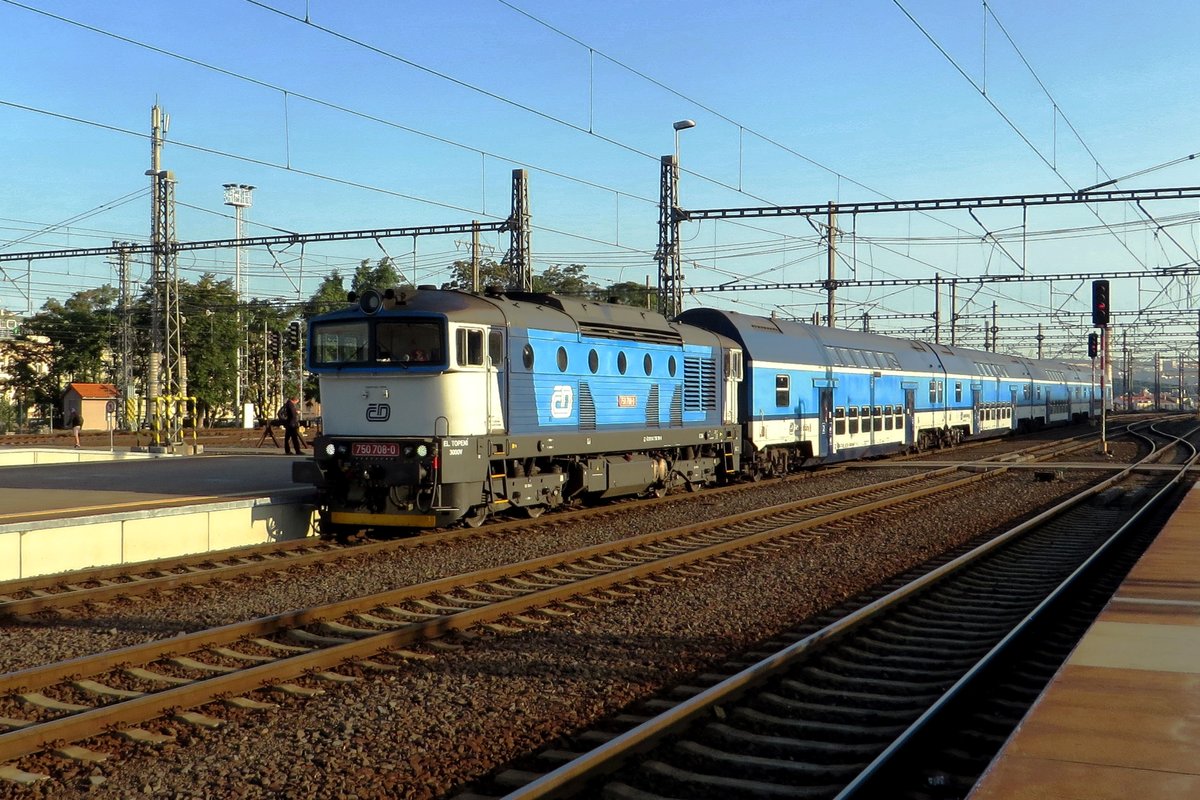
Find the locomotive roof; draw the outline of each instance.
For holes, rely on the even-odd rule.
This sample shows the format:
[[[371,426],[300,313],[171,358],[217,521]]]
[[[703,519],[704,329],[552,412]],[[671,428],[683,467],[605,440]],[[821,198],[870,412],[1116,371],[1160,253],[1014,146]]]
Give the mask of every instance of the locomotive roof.
[[[551,309],[563,313],[573,324],[568,329],[577,327],[581,333],[609,338],[630,339],[677,344],[683,342],[684,336],[677,326],[667,321],[661,314],[637,307],[565,297],[553,294],[514,292],[507,292],[502,297],[513,302],[517,316],[512,320],[528,324],[545,325],[544,311]]]
[[[397,293],[396,312],[424,312],[445,314],[449,319],[503,326],[510,325],[580,333],[586,335],[637,341],[680,344],[685,341],[713,343],[712,333],[667,321],[661,314],[637,307],[565,297],[553,294],[512,292],[476,294],[457,290],[417,289]],[[356,303],[321,316],[321,321],[364,317]],[[383,307],[373,316],[385,319],[391,311]]]

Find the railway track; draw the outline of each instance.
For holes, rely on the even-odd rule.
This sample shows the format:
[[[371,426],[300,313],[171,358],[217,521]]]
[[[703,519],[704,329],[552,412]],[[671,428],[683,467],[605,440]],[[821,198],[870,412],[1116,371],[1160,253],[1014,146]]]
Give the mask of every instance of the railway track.
[[[345,546],[314,539],[263,544],[222,552],[169,558],[133,565],[123,565],[76,571],[60,575],[42,576],[0,583],[0,618],[18,618],[36,613],[215,582],[331,563],[347,558],[384,554],[406,549],[490,536],[507,535],[514,531],[605,517],[628,510],[627,503],[597,508],[572,510],[540,520],[514,520],[492,523],[477,529],[463,528],[423,534],[413,538],[377,541]],[[1018,460],[1035,462],[1060,457],[1092,446],[1098,434],[1090,433],[995,454],[979,461],[1001,464]],[[707,496],[752,490],[755,484],[739,484],[705,490]],[[670,496],[639,501],[651,505],[678,502]],[[948,474],[955,468],[944,467],[932,474]],[[1123,429],[1113,435],[1129,435],[1131,430]]]
[[[778,548],[824,535],[835,522],[926,502],[940,494],[963,490],[990,475],[957,476],[948,468],[881,484],[643,536],[333,604],[244,622],[0,676],[0,764],[51,749],[68,758],[99,758],[89,751],[59,747],[114,728],[140,740],[154,741],[156,733],[143,727],[147,721],[218,700],[252,708],[263,701],[247,695],[265,687],[298,694],[320,690],[320,682],[352,680],[365,672],[396,669],[406,659],[428,657],[450,643],[433,641],[470,627],[505,634],[643,592],[660,583],[701,576],[715,569],[736,569],[754,548]],[[36,780],[36,773],[11,763],[0,774],[14,780]],[[212,719],[184,716],[195,724],[212,724]]]
[[[597,797],[621,799],[760,797],[764,798],[961,797],[1008,735],[997,720],[1007,717],[1010,730],[1047,681],[1089,621],[1075,601],[1096,613],[1146,544],[1144,516],[1160,508],[1198,459],[1195,448],[1169,433],[1176,450],[1188,449],[1173,477],[1135,471],[1132,467],[994,539],[916,576],[908,576],[851,608],[845,608],[687,685],[493,776],[493,780],[458,796],[458,800],[489,798]],[[1154,448],[1144,461],[1160,459],[1164,448]],[[1092,586],[1097,572],[1106,578],[1101,591]]]

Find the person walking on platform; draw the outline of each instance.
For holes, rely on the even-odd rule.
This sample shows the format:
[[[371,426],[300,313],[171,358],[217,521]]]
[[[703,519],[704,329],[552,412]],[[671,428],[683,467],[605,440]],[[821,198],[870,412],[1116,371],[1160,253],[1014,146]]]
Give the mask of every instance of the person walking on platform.
[[[291,454],[300,455],[305,448],[299,436],[300,416],[297,397],[290,397],[282,409],[281,417],[284,427],[284,446],[285,454]],[[288,448],[294,448],[294,452]]]
[[[80,434],[83,422],[82,418],[78,410],[72,410],[68,424],[72,428],[74,440],[74,448],[79,450],[81,446],[80,439]]]

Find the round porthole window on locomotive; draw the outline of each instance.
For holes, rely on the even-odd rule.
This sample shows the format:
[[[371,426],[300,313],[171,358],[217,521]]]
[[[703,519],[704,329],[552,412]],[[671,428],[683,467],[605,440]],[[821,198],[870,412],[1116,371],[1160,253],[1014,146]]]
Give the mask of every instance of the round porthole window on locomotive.
[[[647,376],[651,375],[653,366],[652,358],[650,354],[647,353],[644,357],[643,363],[644,371]]]
[[[589,369],[594,375],[598,370],[598,355],[596,350],[593,349],[589,351],[588,360]]]
[[[566,349],[560,346],[557,352],[557,365],[560,371],[561,372],[565,372],[568,365],[568,359]]]
[[[625,375],[628,366],[626,354],[623,351],[618,354],[617,362],[618,370],[621,375]]]
[[[528,370],[532,370],[534,363],[534,351],[531,345],[527,343],[524,346],[522,353],[523,366]]]
[[[676,374],[676,360],[674,356],[670,356],[668,362],[668,367],[669,375],[673,378]]]

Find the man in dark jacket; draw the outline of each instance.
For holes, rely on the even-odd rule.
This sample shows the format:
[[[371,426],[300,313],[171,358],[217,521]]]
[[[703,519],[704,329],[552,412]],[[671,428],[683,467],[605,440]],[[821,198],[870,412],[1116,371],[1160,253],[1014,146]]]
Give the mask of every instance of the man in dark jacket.
[[[300,455],[304,446],[299,436],[300,416],[298,405],[298,398],[293,397],[288,399],[283,408],[282,421],[285,429],[284,444],[285,454],[293,454],[292,447],[295,455]]]

